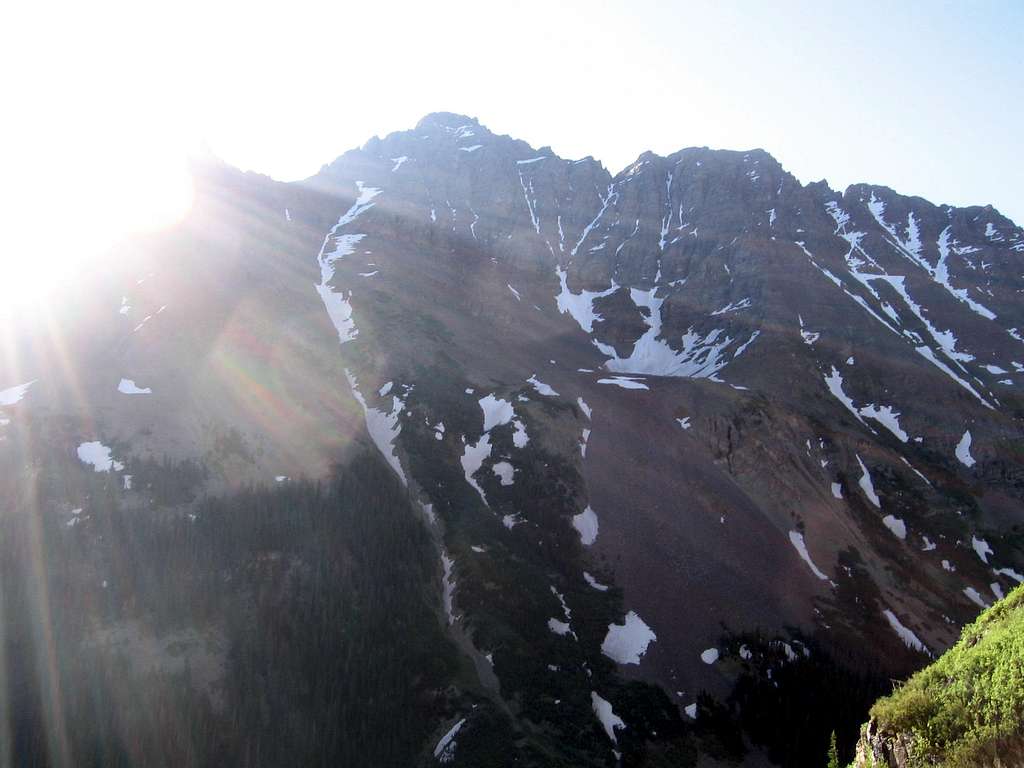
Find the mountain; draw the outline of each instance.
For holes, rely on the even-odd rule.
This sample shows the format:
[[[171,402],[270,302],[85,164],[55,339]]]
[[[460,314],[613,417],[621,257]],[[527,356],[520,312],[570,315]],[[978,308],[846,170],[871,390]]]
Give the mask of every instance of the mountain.
[[[0,367],[4,421],[0,460],[13,469],[0,480],[13,519],[55,519],[54,546],[74,535],[84,561],[109,551],[90,506],[136,530],[160,520],[139,551],[189,549],[199,529],[215,550],[236,536],[219,608],[196,615],[183,603],[162,618],[228,648],[209,664],[212,689],[237,676],[237,690],[271,699],[277,688],[240,661],[249,624],[216,620],[217,611],[302,616],[296,606],[324,605],[314,563],[351,574],[359,531],[392,548],[377,519],[410,520],[403,563],[432,562],[428,570],[393,573],[394,562],[365,552],[368,584],[336,597],[387,596],[416,573],[425,591],[404,594],[405,630],[429,645],[442,667],[404,707],[424,746],[381,747],[377,764],[556,765],[733,763],[803,765],[824,755],[832,729],[849,755],[870,702],[952,644],[980,609],[1024,578],[1022,408],[1024,310],[1019,301],[1024,231],[990,207],[952,208],[866,184],[835,192],[823,182],[802,185],[767,153],[687,148],[665,158],[647,152],[614,177],[593,158],[571,161],[490,130],[468,116],[440,113],[343,155],[303,182],[286,184],[210,161],[197,163],[195,208],[177,227],[126,243],[45,317],[11,333]],[[136,585],[111,615],[93,612],[111,582],[94,563],[80,607],[89,630],[67,639],[69,651],[130,623],[143,639],[160,633],[151,615],[162,591]],[[291,705],[320,725],[257,739],[258,712],[221,748],[262,765],[286,761],[281,744],[325,744],[335,709],[300,696]],[[330,658],[333,648],[289,626],[271,659]],[[338,505],[352,517],[323,542],[306,529]],[[422,651],[414,642],[388,651],[395,667],[413,668]],[[306,480],[347,488],[354,468],[374,481],[323,496]],[[214,580],[216,560],[183,556],[184,568]],[[282,691],[315,684],[314,665],[299,666]],[[345,676],[371,656],[361,642],[346,651]],[[258,532],[239,534],[250,506],[268,521]],[[422,610],[431,604],[444,637],[437,640]],[[292,570],[260,566],[282,556]],[[341,759],[325,748],[311,761]]]

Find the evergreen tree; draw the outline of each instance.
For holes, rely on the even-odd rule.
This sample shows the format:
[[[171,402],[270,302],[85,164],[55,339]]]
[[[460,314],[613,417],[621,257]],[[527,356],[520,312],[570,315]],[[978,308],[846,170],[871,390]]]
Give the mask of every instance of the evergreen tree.
[[[840,768],[836,739],[836,733],[833,729],[830,739],[830,744],[828,752],[828,759],[827,768]]]

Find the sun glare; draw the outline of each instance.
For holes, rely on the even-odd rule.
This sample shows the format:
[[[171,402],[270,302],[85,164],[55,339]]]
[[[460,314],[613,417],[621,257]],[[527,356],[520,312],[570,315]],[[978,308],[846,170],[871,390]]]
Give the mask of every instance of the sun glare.
[[[44,305],[58,285],[74,285],[83,270],[100,271],[112,245],[133,233],[166,227],[182,216],[192,203],[192,188],[186,154],[198,145],[191,110],[183,94],[198,80],[187,66],[191,59],[180,46],[178,35],[166,28],[178,15],[170,12],[158,35],[131,32],[132,24],[155,25],[155,11],[119,0],[87,5],[62,3],[58,13],[48,5],[27,3],[13,7],[9,29],[18,30],[0,49],[0,61],[12,75],[5,101],[13,118],[4,127],[9,130],[0,144],[0,165],[4,170],[0,201],[4,222],[0,252],[0,314],[16,313],[25,306]],[[33,42],[33,33],[48,42],[44,47]]]
[[[112,246],[132,234],[161,230],[181,219],[192,206],[193,186],[185,154],[172,152],[150,154],[135,148],[112,148],[60,164],[56,178],[53,168],[22,185],[16,205],[17,216],[6,236],[0,259],[0,308],[10,312],[31,304],[46,303],[54,288],[74,282],[84,271],[104,270]]]

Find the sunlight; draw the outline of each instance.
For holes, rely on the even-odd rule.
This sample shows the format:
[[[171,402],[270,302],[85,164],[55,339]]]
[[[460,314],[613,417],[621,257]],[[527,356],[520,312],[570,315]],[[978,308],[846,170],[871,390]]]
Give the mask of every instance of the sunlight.
[[[89,8],[65,4],[58,10],[26,3],[15,8],[11,28],[20,30],[0,52],[0,61],[10,73],[12,111],[26,119],[12,120],[0,148],[4,177],[0,192],[0,210],[4,211],[3,241],[0,250],[0,314],[44,303],[57,286],[75,285],[83,270],[102,270],[104,254],[125,236],[166,226],[179,219],[191,205],[192,191],[186,156],[198,143],[190,122],[194,113],[182,100],[188,56],[167,42],[154,41],[151,35],[128,35],[128,25],[145,17],[127,3],[102,3]],[[45,49],[33,43],[32,32],[47,40]],[[61,25],[52,24],[54,14],[62,19]]]
[[[9,310],[44,301],[57,286],[73,283],[83,270],[102,269],[106,252],[119,241],[133,234],[158,230],[180,220],[191,207],[194,192],[185,154],[169,152],[151,154],[139,147],[109,148],[86,157],[64,159],[59,165],[59,181],[55,181],[51,168],[35,176],[25,175],[18,189],[17,216],[6,233],[4,247],[0,255],[0,306]]]

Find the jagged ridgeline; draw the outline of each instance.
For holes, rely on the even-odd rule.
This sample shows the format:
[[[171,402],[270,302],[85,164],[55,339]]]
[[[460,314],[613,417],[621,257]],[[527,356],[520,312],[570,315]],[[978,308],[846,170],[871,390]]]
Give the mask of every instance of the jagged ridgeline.
[[[978,613],[1024,579],[1024,378],[1023,230],[990,206],[958,208],[903,195],[879,185],[802,184],[767,152],[687,148],[663,157],[647,152],[619,173],[490,131],[474,118],[442,112],[342,155],[308,180],[285,184],[205,158],[194,165],[195,205],[169,230],[130,239],[37,318],[7,330],[0,360],[0,451],[5,603],[5,752],[15,764],[170,764],[563,765],[818,764],[834,731],[839,757],[849,761],[871,703],[949,648]]]

